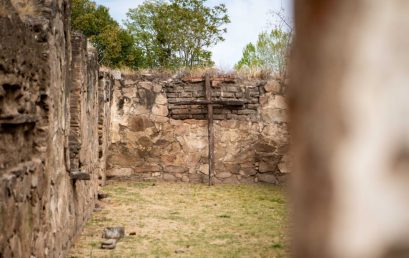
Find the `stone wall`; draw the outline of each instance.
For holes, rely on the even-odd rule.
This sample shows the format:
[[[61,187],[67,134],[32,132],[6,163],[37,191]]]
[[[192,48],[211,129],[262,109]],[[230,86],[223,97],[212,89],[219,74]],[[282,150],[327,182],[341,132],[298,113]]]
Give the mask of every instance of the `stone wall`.
[[[111,106],[113,94],[114,78],[110,71],[101,69],[99,71],[98,94],[98,101],[99,105],[98,116],[98,141],[99,147],[98,149],[99,167],[100,165],[98,178],[100,185],[104,185],[106,181],[106,167],[108,154],[108,150],[111,139],[110,127],[111,123]]]
[[[235,77],[219,76],[211,78],[212,96],[212,100],[222,100],[226,102],[243,101],[244,105],[238,106],[215,105],[213,110],[214,120],[249,120],[253,122],[258,122],[257,111],[259,107],[260,87],[252,82],[246,82],[249,84],[236,83]],[[186,77],[184,78],[177,78],[166,84],[164,88],[168,101],[169,117],[176,120],[195,119],[201,120],[207,118],[207,107],[204,105],[183,105],[179,104],[188,101],[205,100],[204,77]]]
[[[99,184],[103,183],[105,167],[104,163],[106,152],[98,157],[99,149],[106,150],[107,146],[106,133],[108,118],[104,119],[98,126],[99,113],[102,107],[105,113],[109,114],[110,98],[106,98],[104,103],[98,103],[100,95],[109,96],[109,75],[99,79],[95,50],[86,48],[86,42],[82,36],[75,33],[71,39],[69,24],[69,2],[64,0],[48,1],[31,1],[5,0],[0,2],[0,187],[0,257],[62,257],[92,211]],[[90,180],[83,181],[73,177],[75,171],[83,172]],[[103,141],[99,141],[98,131]]]
[[[111,178],[154,178],[172,181],[195,182],[206,182],[208,178],[208,145],[207,130],[206,109],[195,105],[175,105],[181,101],[188,101],[203,98],[204,83],[202,79],[198,82],[191,79],[162,77],[148,74],[132,74],[115,81],[112,112],[112,137],[108,162],[107,176]],[[218,83],[213,86],[214,96],[219,99],[247,100],[247,104],[238,108],[215,107],[215,117],[219,120],[214,121],[215,141],[215,175],[212,180],[215,183],[263,182],[276,183],[283,181],[289,171],[285,162],[289,141],[285,111],[287,107],[284,98],[285,88],[279,81],[251,80],[235,78],[231,81]]]

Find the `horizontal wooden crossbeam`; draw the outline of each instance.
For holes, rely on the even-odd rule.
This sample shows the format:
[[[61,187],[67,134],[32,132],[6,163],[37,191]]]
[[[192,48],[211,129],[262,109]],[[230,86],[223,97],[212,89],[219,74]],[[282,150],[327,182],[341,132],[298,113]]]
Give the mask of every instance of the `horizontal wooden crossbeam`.
[[[90,176],[90,174],[88,173],[76,170],[77,171],[72,171],[70,172],[70,176],[72,180],[86,180],[86,181],[91,179]]]
[[[207,105],[208,131],[208,153],[209,175],[208,173],[209,187],[211,184],[211,178],[214,173],[214,168],[215,164],[214,159],[214,138],[213,115],[213,109],[214,105],[231,106],[242,106],[249,102],[245,100],[222,100],[224,99],[214,100],[212,98],[212,91],[211,87],[215,87],[219,86],[222,82],[229,83],[234,83],[236,78],[228,76],[218,77],[212,77],[211,79],[209,74],[204,75],[206,76],[200,77],[188,77],[182,78],[182,82],[196,83],[205,82],[205,89],[206,99],[185,101],[180,101],[172,102],[172,104],[177,105]]]
[[[235,106],[242,106],[247,103],[248,103],[248,101],[240,100],[194,100],[190,101],[178,101],[171,104],[180,105],[206,105],[211,104],[216,105]]]
[[[226,83],[233,83],[237,80],[234,77],[230,76],[219,76],[217,77],[212,77],[211,80],[211,85],[214,87],[218,86],[219,84],[223,82]],[[181,79],[183,82],[190,83],[196,83],[203,82],[205,81],[205,77],[185,77]]]
[[[22,124],[35,123],[38,121],[38,117],[34,115],[25,114],[22,114],[18,115],[0,115],[0,125],[15,125]]]

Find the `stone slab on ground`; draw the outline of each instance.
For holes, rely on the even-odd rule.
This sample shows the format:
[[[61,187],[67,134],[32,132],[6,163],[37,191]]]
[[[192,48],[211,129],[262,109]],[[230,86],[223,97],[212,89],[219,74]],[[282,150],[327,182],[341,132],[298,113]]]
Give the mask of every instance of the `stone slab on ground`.
[[[103,233],[103,237],[107,239],[120,239],[124,237],[125,233],[125,228],[123,227],[109,227],[105,228]]]

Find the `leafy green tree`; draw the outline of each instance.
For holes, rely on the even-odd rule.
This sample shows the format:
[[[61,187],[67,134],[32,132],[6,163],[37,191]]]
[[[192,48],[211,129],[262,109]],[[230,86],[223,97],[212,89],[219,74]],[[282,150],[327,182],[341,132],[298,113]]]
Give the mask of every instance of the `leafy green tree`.
[[[90,37],[100,34],[107,26],[111,25],[118,26],[115,20],[110,16],[109,11],[106,7],[101,5],[97,6],[96,3],[89,0],[72,0],[71,25],[73,30],[81,31],[85,36]]]
[[[96,3],[89,0],[72,0],[72,4],[71,25],[74,30],[80,31],[89,38],[98,51],[99,61],[102,64],[111,67],[130,66],[128,67],[137,68],[142,66],[142,53],[135,46],[133,37],[126,31],[120,27],[118,23],[110,16],[108,8],[101,5],[96,5]]]
[[[128,29],[132,35],[138,47],[142,49],[143,55],[145,59],[147,67],[179,67],[208,66],[214,64],[211,60],[211,52],[206,49],[224,40],[223,35],[226,31],[225,25],[230,22],[225,5],[221,4],[211,8],[204,5],[207,0],[148,0],[138,7],[134,9],[130,9],[127,15],[128,19],[125,23]]]
[[[259,34],[258,39],[255,45],[250,43],[244,48],[243,52],[242,57],[235,67],[237,69],[253,69],[258,68],[272,71],[273,73],[280,74],[284,74],[286,69],[287,61],[288,50],[290,43],[291,38],[291,34],[282,30],[278,28],[274,28],[271,32],[263,32]]]

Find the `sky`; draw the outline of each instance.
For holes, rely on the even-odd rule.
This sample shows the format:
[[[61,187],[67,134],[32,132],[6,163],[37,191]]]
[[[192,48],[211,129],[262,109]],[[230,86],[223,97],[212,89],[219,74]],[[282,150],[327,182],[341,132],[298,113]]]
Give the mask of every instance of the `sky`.
[[[271,11],[278,11],[282,8],[285,10],[286,16],[290,17],[292,14],[291,0],[207,0],[207,6],[214,6],[222,3],[226,5],[231,22],[227,27],[227,33],[224,35],[225,41],[219,43],[210,49],[213,54],[213,60],[218,68],[226,71],[232,69],[235,63],[239,61],[241,57],[243,48],[250,42],[256,42],[258,34],[264,30],[266,30],[269,23],[274,22],[271,18]],[[97,4],[101,4],[109,8],[111,16],[120,23],[126,19],[126,14],[129,8],[135,8],[144,1],[142,0],[96,0]]]

